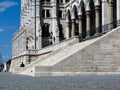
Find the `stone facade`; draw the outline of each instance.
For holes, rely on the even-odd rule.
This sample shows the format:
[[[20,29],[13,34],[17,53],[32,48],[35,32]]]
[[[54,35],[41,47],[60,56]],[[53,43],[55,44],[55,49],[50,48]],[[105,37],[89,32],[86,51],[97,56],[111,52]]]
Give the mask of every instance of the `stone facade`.
[[[21,0],[21,24],[19,30],[16,32],[12,42],[13,47],[11,70],[12,71],[20,66],[21,62],[23,62],[26,66],[30,64],[32,62],[40,58],[40,55],[51,52],[55,50],[57,45],[57,49],[64,47],[69,44],[64,44],[64,42],[67,43],[72,43],[76,41],[72,40],[74,41],[70,40],[76,37],[76,36],[79,37],[79,40],[89,39],[89,38],[106,32],[104,27],[103,26],[110,24],[110,29],[117,27],[118,23],[114,25],[112,24],[111,26],[111,23],[115,22],[120,19],[120,1],[118,0]],[[50,46],[51,47],[53,48],[49,50]]]

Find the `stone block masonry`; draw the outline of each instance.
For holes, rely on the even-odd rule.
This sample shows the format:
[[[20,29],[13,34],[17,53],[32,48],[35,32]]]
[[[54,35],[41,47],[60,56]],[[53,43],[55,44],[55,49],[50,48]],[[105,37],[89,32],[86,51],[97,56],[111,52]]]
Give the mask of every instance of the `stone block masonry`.
[[[77,73],[88,72],[101,73],[99,72],[105,73],[109,73],[120,72],[120,44],[119,46],[120,40],[120,35],[119,37],[120,31],[120,26],[112,31],[106,34],[101,37],[94,39],[90,40],[80,43],[78,43],[63,50],[57,54],[53,56],[48,59],[45,60],[38,65],[40,66],[36,66],[35,69],[36,72],[35,73],[36,77],[38,75],[43,75],[47,74],[51,76],[58,75],[57,73],[59,73],[59,75],[76,75]]]

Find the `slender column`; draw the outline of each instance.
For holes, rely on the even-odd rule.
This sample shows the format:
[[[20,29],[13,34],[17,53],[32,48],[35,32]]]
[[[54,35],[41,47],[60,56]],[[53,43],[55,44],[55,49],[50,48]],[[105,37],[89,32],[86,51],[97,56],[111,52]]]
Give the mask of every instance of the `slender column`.
[[[108,9],[109,7],[109,12],[108,10],[109,14],[109,19],[108,20],[109,24],[111,24],[109,28],[112,29],[113,27],[114,26],[110,23],[113,23],[114,19],[113,21],[113,0],[109,0],[108,4],[109,2],[108,6],[109,5]]]
[[[90,38],[90,11],[86,11],[86,30],[87,32],[86,39]]]
[[[119,22],[120,18],[120,0],[116,0],[117,10],[117,22],[118,20],[117,24],[119,27],[120,23],[120,20]]]
[[[101,0],[102,6],[102,26],[104,26],[108,24],[108,18],[107,18],[109,14],[108,13],[108,1],[106,0]],[[105,28],[103,27],[102,29],[102,33],[105,33]]]
[[[58,39],[60,39],[59,36],[60,38],[59,33],[59,29],[57,24],[56,29],[56,38],[55,42],[58,43],[59,43],[60,40]]]
[[[74,37],[75,35],[75,19],[72,19],[72,27],[71,36]]]
[[[79,36],[81,40],[82,38],[82,31],[83,27],[82,26],[82,15],[80,15],[78,16],[79,22]]]
[[[69,22],[66,22],[66,39],[69,39],[70,35],[69,31],[70,33],[69,29],[70,31],[69,26],[70,25]]]
[[[97,6],[95,8],[95,15],[96,19],[95,17],[96,21],[95,19],[96,25],[96,34],[94,35],[97,35],[101,32],[99,32],[100,22],[100,8],[101,7]]]
[[[38,37],[38,49],[41,49],[42,47],[42,30],[39,30],[38,33],[39,34]]]
[[[53,20],[52,23],[53,23],[52,27],[53,37],[53,44],[58,43],[59,43],[59,30],[57,18],[57,1],[55,0],[51,0],[52,6],[52,16]]]

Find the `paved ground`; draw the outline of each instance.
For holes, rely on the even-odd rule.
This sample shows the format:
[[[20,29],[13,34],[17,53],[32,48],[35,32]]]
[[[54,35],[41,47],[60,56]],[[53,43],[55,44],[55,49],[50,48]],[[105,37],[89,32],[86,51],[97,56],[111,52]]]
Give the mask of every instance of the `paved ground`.
[[[71,76],[66,77],[68,76],[62,77],[30,77],[24,76],[12,75],[9,73],[0,73],[0,90],[120,90],[120,75],[92,75],[72,76],[70,77]]]

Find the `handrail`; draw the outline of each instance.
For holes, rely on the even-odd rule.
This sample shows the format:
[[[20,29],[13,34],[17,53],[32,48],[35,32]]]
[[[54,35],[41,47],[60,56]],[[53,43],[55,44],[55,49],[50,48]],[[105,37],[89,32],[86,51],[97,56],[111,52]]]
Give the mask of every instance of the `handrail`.
[[[102,36],[103,35],[115,28],[119,26],[120,26],[120,20],[116,20],[118,21],[115,21],[112,23],[107,24],[98,28],[92,29],[90,31],[89,33],[88,31],[89,35],[92,31],[96,31],[92,33],[95,33],[89,37],[85,38],[81,38],[81,41],[85,41],[91,39]],[[95,32],[98,31],[97,33]]]

